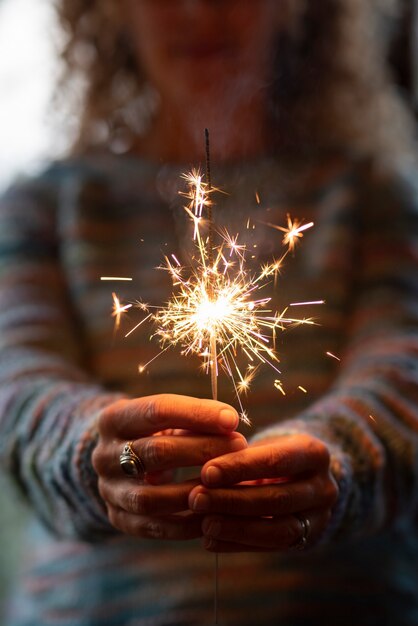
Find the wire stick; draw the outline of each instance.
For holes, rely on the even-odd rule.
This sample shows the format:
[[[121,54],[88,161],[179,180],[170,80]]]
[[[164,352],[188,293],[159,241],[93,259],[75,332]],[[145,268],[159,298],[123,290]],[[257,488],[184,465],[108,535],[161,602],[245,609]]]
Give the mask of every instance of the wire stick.
[[[212,334],[210,341],[210,360],[211,358],[210,367],[211,377],[212,395],[212,399],[217,400],[218,393],[217,376],[217,356],[216,335]],[[214,588],[214,624],[218,625],[218,607],[219,585],[219,564],[218,553],[215,553]]]
[[[216,335],[212,334],[210,341],[210,365],[211,381],[212,399],[217,400],[218,393],[217,376],[217,350]],[[218,608],[219,586],[219,562],[218,553],[215,553],[214,576],[214,624],[218,625]],[[208,242],[209,266],[212,270],[213,264],[213,216],[211,203],[208,204],[208,221],[209,225]],[[211,172],[210,151],[209,132],[206,127],[205,132],[206,171],[206,181],[209,192],[211,189]]]
[[[212,205],[210,201],[207,206],[209,230],[208,233],[208,245],[209,263],[209,267],[212,268],[213,266],[213,218]],[[206,180],[207,186],[209,193],[212,188],[211,179],[211,168],[210,149],[209,130],[205,127],[205,141],[206,163]]]
[[[218,604],[219,584],[219,578],[218,574],[219,570],[219,557],[218,553],[215,553],[215,560],[214,583],[215,590],[214,599],[214,625],[218,625]]]

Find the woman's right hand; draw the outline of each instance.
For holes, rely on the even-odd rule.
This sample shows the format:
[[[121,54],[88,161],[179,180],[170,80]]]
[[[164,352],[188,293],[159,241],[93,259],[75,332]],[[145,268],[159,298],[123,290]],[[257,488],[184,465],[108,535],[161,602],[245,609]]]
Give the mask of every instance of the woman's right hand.
[[[106,408],[101,414],[98,421],[99,441],[93,453],[93,466],[98,475],[99,491],[106,505],[109,519],[114,527],[126,534],[145,538],[174,540],[191,539],[201,536],[201,516],[189,511],[188,494],[200,482],[199,478],[182,482],[162,482],[158,477],[182,467],[203,466],[208,460],[247,447],[246,439],[235,431],[239,421],[237,412],[229,405],[216,401],[169,394],[161,394],[130,400],[121,400]],[[122,470],[119,459],[127,441],[146,469],[144,478],[127,476]]]

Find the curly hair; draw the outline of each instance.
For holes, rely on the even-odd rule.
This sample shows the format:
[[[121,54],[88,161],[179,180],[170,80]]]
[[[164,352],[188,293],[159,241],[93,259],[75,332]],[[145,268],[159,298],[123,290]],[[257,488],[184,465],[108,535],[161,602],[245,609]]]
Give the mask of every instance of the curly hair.
[[[343,146],[366,155],[396,155],[409,153],[415,131],[414,123],[391,77],[386,61],[388,38],[385,27],[388,14],[396,12],[399,0],[322,0],[318,2],[303,0],[287,0],[292,17],[286,30],[278,35],[276,72],[272,100],[281,148],[290,152],[309,146],[318,149]],[[68,86],[75,76],[82,76],[84,85],[75,150],[84,150],[98,142],[110,143],[118,136],[128,136],[134,133],[126,113],[129,104],[138,99],[146,83],[141,78],[137,63],[120,19],[120,9],[114,0],[57,0],[58,15],[67,37],[61,56],[65,62],[64,85]]]

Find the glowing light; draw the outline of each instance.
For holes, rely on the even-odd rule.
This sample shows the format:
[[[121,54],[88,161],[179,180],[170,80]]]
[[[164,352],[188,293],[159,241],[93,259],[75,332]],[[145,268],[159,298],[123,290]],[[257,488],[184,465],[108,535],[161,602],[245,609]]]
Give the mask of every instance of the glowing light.
[[[325,301],[323,300],[319,300],[315,301],[310,301],[302,302],[290,303],[289,307],[290,306],[301,306],[316,305],[320,305],[325,303]]]
[[[282,241],[283,245],[288,247],[289,251],[293,251],[299,239],[303,238],[303,231],[304,231],[310,228],[314,225],[314,222],[310,222],[305,224],[297,220],[292,221],[292,220],[289,214],[287,216],[287,227],[283,227],[270,223],[268,223],[269,226],[284,233],[284,236]]]
[[[274,384],[275,388],[279,390],[282,394],[283,395],[285,396],[286,394],[281,381],[277,379],[274,382]]]
[[[332,353],[328,351],[326,353],[327,357],[328,356],[335,359],[335,360],[340,361],[341,361],[341,359]]]
[[[242,405],[240,396],[248,391],[257,371],[257,365],[266,364],[279,374],[279,359],[275,349],[276,333],[289,325],[314,323],[310,318],[298,319],[285,316],[286,309],[279,313],[271,308],[271,298],[259,294],[276,277],[286,252],[280,260],[264,265],[256,273],[248,267],[246,260],[246,246],[239,243],[239,234],[232,236],[225,229],[217,232],[217,243],[213,245],[213,224],[210,218],[206,218],[207,209],[211,204],[210,195],[214,190],[204,181],[199,169],[183,175],[188,189],[181,194],[190,201],[183,208],[193,224],[193,237],[195,248],[190,266],[184,266],[174,254],[165,257],[165,263],[161,268],[169,273],[173,284],[173,293],[166,305],[159,307],[138,302],[136,306],[148,315],[125,336],[128,336],[149,318],[155,326],[154,336],[159,339],[161,351],[148,362],[139,366],[139,372],[144,372],[152,361],[172,346],[179,346],[183,355],[197,354],[201,359],[204,371],[211,374],[213,398],[217,397],[217,377],[221,369],[231,380],[240,406],[242,421],[249,424],[249,418]],[[285,232],[289,250],[294,248],[295,238],[302,237],[301,232],[313,224],[302,226],[288,217],[288,228],[275,227]],[[114,308],[119,325],[121,315],[126,309],[115,299]],[[274,385],[284,395],[286,395],[280,380],[276,379]],[[209,236],[202,231],[209,228]]]
[[[113,309],[112,316],[115,317],[115,330],[119,329],[122,314],[132,307],[132,304],[128,304],[122,306],[119,299],[115,293],[112,293],[113,303]]]

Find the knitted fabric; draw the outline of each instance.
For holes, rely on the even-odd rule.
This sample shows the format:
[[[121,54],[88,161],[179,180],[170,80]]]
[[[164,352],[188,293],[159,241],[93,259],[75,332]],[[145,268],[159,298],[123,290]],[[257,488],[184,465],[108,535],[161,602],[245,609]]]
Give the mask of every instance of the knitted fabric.
[[[213,560],[197,542],[165,543],[128,538],[111,529],[99,494],[90,456],[97,438],[95,423],[99,412],[116,399],[167,392],[210,397],[210,382],[193,358],[181,358],[176,350],[167,351],[141,376],[137,364],[147,362],[159,349],[144,325],[126,339],[123,334],[139,321],[140,311],[130,310],[120,334],[114,334],[110,312],[112,287],[99,276],[132,276],[132,282],[116,285],[121,301],[166,302],[171,290],[168,275],[155,269],[168,251],[186,259],[191,240],[189,225],[181,210],[179,168],[159,166],[130,157],[95,155],[52,165],[41,177],[16,185],[5,194],[0,204],[0,461],[29,502],[34,518],[9,624],[15,626],[178,626],[211,623]],[[245,402],[254,427],[241,429],[248,438],[309,431],[328,444],[340,495],[328,527],[317,548],[300,554],[230,554],[220,559],[220,623],[238,626],[383,625],[411,626],[418,623],[417,571],[418,435],[418,192],[413,173],[373,171],[336,154],[316,163],[284,165],[274,159],[212,172],[214,183],[229,193],[217,197],[216,223],[241,234],[257,265],[282,254],[280,235],[266,223],[285,224],[287,215],[315,223],[294,256],[288,256],[275,294],[279,311],[291,302],[325,299],[322,307],[304,307],[303,316],[314,316],[318,324],[291,329],[277,338],[285,397],[273,385],[276,374],[262,367]],[[220,399],[236,403],[227,382],[220,382]],[[258,227],[245,229],[249,215]]]

